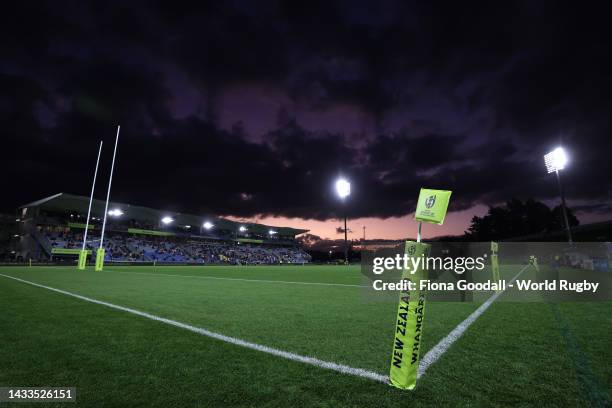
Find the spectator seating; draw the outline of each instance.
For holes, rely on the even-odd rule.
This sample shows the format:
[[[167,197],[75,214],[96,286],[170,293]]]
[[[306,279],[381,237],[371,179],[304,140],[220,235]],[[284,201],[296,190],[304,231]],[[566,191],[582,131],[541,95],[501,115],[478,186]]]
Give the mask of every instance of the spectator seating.
[[[115,261],[179,263],[198,263],[213,264],[218,263],[241,264],[301,264],[310,262],[311,258],[307,253],[296,247],[286,247],[263,245],[237,244],[224,242],[220,243],[214,243],[184,238],[170,237],[140,236],[124,234],[109,233],[104,242],[106,261]],[[49,242],[52,248],[69,248],[76,249],[81,248],[83,237],[82,233],[68,232],[45,232],[44,236]],[[87,249],[96,249],[99,245],[99,236],[91,232],[88,236]]]

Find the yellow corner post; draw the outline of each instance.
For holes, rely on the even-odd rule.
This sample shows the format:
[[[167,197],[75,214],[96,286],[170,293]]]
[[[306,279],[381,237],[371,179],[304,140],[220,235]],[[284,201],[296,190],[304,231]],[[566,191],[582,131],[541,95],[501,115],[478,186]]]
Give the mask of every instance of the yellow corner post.
[[[416,270],[404,270],[402,274],[402,282],[411,285],[400,292],[391,362],[390,373],[390,384],[402,390],[412,390],[416,385],[419,363],[420,352],[422,347],[422,337],[424,320],[425,298],[425,293],[419,289],[420,281],[427,278],[427,272],[422,266],[421,262]],[[407,256],[420,258],[428,255],[430,246],[424,243],[409,241],[405,242],[405,252]]]
[[[492,280],[495,282],[499,282],[501,278],[500,277],[499,265],[498,256],[498,243],[494,242],[491,242],[491,260]],[[501,289],[496,290],[500,292]],[[500,286],[501,288],[501,285],[497,285]]]

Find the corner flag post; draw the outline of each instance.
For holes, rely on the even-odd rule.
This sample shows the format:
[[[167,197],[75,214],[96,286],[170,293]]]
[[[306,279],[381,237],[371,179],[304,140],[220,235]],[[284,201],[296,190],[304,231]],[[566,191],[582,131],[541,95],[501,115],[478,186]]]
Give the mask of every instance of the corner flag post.
[[[405,269],[402,274],[402,282],[408,285],[406,289],[401,291],[396,318],[396,325],[392,353],[389,379],[392,386],[405,390],[411,390],[415,388],[418,374],[420,352],[423,344],[424,311],[425,307],[425,291],[420,290],[420,282],[427,278],[427,272],[421,262],[419,267],[412,271]],[[407,257],[428,257],[430,249],[430,245],[421,242],[421,232],[422,222],[434,223],[439,225],[443,223],[452,191],[421,189],[414,218],[419,222],[418,229],[417,242],[406,241],[404,251]]]
[[[493,281],[498,282],[501,280],[500,275],[498,255],[498,250],[499,246],[497,242],[492,241],[491,244],[491,263],[492,277]],[[501,288],[496,291],[501,291]]]
[[[82,249],[79,254],[78,265],[78,270],[84,270],[86,266],[87,261],[87,257],[86,244],[88,231],[89,227],[89,223],[94,192],[100,158],[103,144],[103,141],[100,141],[99,149],[95,168],[90,197],[85,227],[83,241]]]
[[[120,126],[117,126],[117,132],[112,161],[106,200],[104,214],[103,223],[101,232],[100,243],[98,250],[96,254],[96,260],[95,271],[102,271],[103,269],[105,252],[103,247],[103,243],[105,228],[108,212],[108,207],[113,176],[116,154],[118,141],[120,130]]]

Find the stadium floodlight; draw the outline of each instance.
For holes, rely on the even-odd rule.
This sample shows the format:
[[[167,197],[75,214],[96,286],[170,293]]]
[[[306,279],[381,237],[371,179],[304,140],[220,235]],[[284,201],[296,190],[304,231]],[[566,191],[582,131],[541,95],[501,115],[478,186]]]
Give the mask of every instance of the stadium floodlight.
[[[548,173],[558,172],[559,170],[563,170],[568,162],[568,158],[565,151],[562,147],[558,147],[552,151],[544,156],[545,165]]]
[[[242,224],[239,228],[240,233],[241,232],[244,232],[248,229],[244,226]]]
[[[207,221],[203,223],[203,227],[207,230],[209,230],[213,228],[214,226],[215,225],[208,221]]]
[[[340,199],[344,202],[347,197],[350,196],[351,190],[351,186],[349,181],[342,177],[341,177],[336,180],[335,186],[336,191]],[[344,210],[344,246],[345,262],[348,266],[348,250],[347,227],[347,221],[346,210]]]
[[[124,214],[122,210],[118,208],[116,208],[109,211],[108,210],[108,215],[115,217],[119,217]]]
[[[273,235],[277,234],[277,231],[270,229],[269,231],[269,235]]]
[[[559,191],[561,198],[561,204],[568,241],[571,245],[572,241],[572,235],[567,215],[566,204],[559,170],[563,170],[566,166],[569,160],[567,155],[563,147],[558,147],[544,156],[545,165],[548,173],[555,173],[556,175]]]
[[[351,187],[350,182],[343,178],[339,178],[336,182],[335,185],[336,191],[339,197],[344,200],[345,198],[349,196],[351,191]]]
[[[168,216],[164,216],[161,220],[162,223],[166,225],[167,225],[173,222],[175,220],[172,217]]]

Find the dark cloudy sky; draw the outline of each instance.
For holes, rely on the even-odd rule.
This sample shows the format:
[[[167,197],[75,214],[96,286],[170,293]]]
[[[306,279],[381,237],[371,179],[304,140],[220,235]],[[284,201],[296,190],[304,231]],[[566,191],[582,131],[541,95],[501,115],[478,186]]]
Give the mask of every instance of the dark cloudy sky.
[[[482,4],[378,1],[325,1],[299,2],[157,2],[21,1],[4,4],[0,19],[0,95],[2,211],[13,211],[18,205],[59,191],[88,195],[98,140],[105,139],[103,167],[97,197],[103,197],[116,124],[123,126],[112,196],[114,200],[185,212],[207,212],[305,227],[333,238],[340,207],[332,191],[332,180],[340,173],[353,180],[353,194],[346,208],[357,236],[365,224],[376,237],[404,237],[413,228],[408,221],[421,186],[454,190],[448,224],[428,234],[462,233],[472,215],[512,197],[532,197],[556,204],[557,191],[554,179],[546,175],[541,156],[562,142],[571,154],[571,162],[563,175],[569,202],[584,223],[609,218],[612,210],[611,124],[612,69],[609,13],[592,4],[547,2],[486,2]]]

